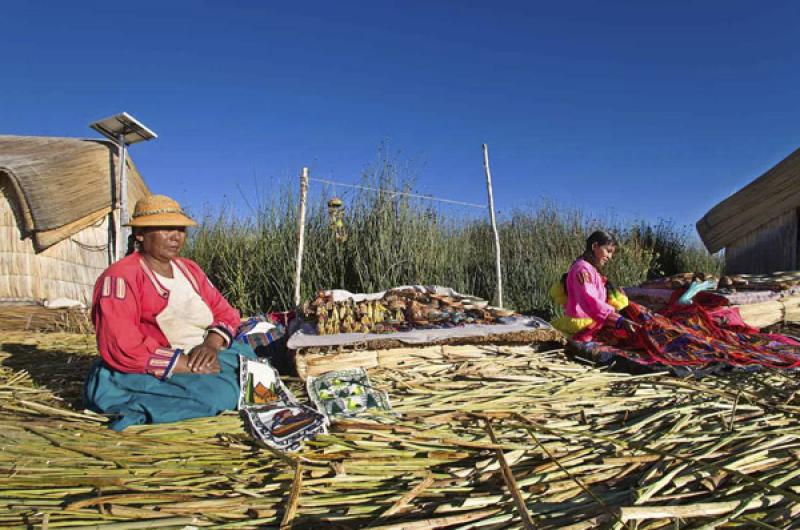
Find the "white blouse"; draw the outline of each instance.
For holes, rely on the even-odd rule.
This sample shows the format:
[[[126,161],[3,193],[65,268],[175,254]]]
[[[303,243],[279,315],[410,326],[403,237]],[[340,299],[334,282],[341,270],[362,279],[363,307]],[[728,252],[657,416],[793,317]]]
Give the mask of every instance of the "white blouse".
[[[156,319],[162,331],[170,343],[171,347],[184,349],[185,353],[203,342],[206,329],[213,321],[213,314],[208,306],[194,289],[188,279],[175,264],[171,262],[173,278],[167,278],[155,272],[158,281],[169,291],[168,303],[163,311],[157,315]]]

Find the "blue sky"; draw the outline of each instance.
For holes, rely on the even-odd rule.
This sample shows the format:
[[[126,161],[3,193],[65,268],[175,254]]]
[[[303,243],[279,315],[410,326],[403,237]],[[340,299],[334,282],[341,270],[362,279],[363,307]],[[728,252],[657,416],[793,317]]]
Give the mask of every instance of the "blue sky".
[[[170,194],[196,211],[225,197],[238,202],[241,189],[259,188],[262,192],[296,179],[301,166],[309,165],[313,176],[354,183],[383,144],[416,175],[416,191],[471,202],[486,202],[480,143],[489,143],[497,206],[503,213],[547,201],[593,214],[692,224],[717,202],[762,173],[800,145],[800,48],[796,36],[800,21],[800,2],[704,1],[689,2],[601,1],[551,2],[404,1],[281,2],[261,1],[175,1],[122,3],[78,1],[4,3],[0,79],[0,134],[91,136],[87,123],[125,109],[159,133],[157,141],[134,146],[131,153],[154,192]]]

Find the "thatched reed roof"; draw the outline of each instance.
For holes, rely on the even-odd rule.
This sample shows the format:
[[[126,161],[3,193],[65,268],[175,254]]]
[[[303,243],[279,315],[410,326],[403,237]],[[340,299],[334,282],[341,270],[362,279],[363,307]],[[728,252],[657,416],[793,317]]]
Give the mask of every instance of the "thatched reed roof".
[[[110,181],[115,178],[118,164],[118,149],[113,143],[102,140],[88,140],[73,138],[35,137],[0,135],[0,177],[9,178],[19,210],[20,229],[24,237],[32,237],[36,248],[40,251],[78,232],[95,222],[114,208]],[[131,204],[150,193],[131,159],[127,157],[128,196]]]
[[[710,252],[716,252],[732,244],[759,227],[783,214],[788,210],[800,207],[800,149],[798,149],[765,173],[737,192],[715,206],[697,222],[696,227],[701,238]]]

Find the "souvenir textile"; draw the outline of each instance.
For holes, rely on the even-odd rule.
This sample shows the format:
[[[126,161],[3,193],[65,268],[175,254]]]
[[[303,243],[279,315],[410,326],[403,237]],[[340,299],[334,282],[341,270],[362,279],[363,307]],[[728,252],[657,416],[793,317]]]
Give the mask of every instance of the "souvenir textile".
[[[316,377],[308,377],[307,382],[307,391],[312,401],[318,409],[330,419],[337,417],[350,417],[360,415],[368,415],[370,410],[391,410],[388,395],[384,392],[373,387],[364,369],[360,367],[356,368],[328,372]]]
[[[300,405],[294,406],[272,406],[248,407],[241,412],[247,423],[252,434],[261,442],[274,449],[285,451],[295,451],[300,449],[303,441],[314,438],[318,434],[323,434],[327,432],[327,419],[316,411],[310,408]]]
[[[238,408],[242,409],[252,406],[259,406],[277,404],[295,405],[299,403],[295,397],[282,382],[278,373],[268,362],[261,360],[254,361],[242,361],[240,368],[240,386],[241,390]]]
[[[235,340],[248,344],[255,350],[260,347],[269,345],[283,337],[285,334],[285,327],[281,324],[273,322],[268,315],[260,315],[251,317],[240,326]]]
[[[256,439],[274,449],[285,451],[294,451],[300,449],[302,441],[311,439],[318,434],[327,432],[328,421],[325,416],[310,408],[301,405],[283,383],[275,369],[267,362],[242,359],[240,367],[240,386],[239,409],[251,432]]]
[[[641,365],[652,365],[672,368],[683,367],[674,371],[681,373],[700,373],[714,367],[734,367],[756,369],[760,367],[775,369],[800,369],[800,343],[786,336],[760,333],[729,315],[723,318],[715,312],[695,303],[687,306],[673,305],[661,315],[632,302],[624,311],[624,315],[639,326],[635,333],[605,326],[595,335],[592,350],[593,356],[604,355],[620,356]]]
[[[240,326],[235,340],[249,345],[259,358],[266,358],[274,368],[283,374],[291,373],[291,365],[286,344],[288,339],[286,331],[289,317],[286,313],[270,313],[250,317]]]

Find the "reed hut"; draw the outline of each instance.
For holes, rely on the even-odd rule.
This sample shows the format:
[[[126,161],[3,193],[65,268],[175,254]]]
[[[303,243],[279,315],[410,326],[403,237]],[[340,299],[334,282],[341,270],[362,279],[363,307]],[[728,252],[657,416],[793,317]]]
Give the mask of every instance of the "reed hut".
[[[114,194],[118,163],[118,148],[111,141],[70,138],[36,137],[0,135],[0,227],[4,234],[0,241],[0,304],[19,303],[36,303],[63,298],[89,304],[94,281],[110,262],[110,245],[109,214],[119,206]],[[128,192],[131,203],[150,193],[131,159],[126,157]]]
[[[800,207],[800,148],[787,157],[748,185],[715,206],[697,222],[697,230],[707,249],[712,253],[725,249],[725,269],[728,274],[749,273],[763,273],[798,269],[798,214]]]

